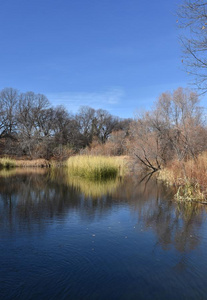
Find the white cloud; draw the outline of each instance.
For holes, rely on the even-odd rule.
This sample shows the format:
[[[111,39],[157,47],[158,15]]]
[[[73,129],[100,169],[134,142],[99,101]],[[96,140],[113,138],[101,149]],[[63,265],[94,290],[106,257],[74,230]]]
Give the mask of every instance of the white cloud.
[[[124,97],[124,93],[123,89],[119,88],[114,88],[109,90],[101,92],[72,92],[50,93],[46,93],[46,95],[50,101],[53,105],[63,105],[70,111],[77,111],[80,106],[90,106],[97,109],[98,108],[110,109],[113,106],[115,106],[119,104],[123,98]]]

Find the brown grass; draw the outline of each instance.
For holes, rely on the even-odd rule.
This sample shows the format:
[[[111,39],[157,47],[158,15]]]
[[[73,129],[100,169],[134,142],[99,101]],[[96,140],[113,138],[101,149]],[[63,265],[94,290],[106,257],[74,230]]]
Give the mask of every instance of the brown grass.
[[[173,185],[177,188],[177,192],[175,196],[178,200],[192,201],[196,201],[207,202],[207,151],[198,156],[196,160],[191,159],[181,164],[179,161],[174,161],[166,168],[160,171],[158,178],[164,181],[169,185]]]
[[[42,175],[47,174],[47,172],[46,168],[40,168],[28,167],[26,168],[20,168],[2,169],[0,171],[0,177],[7,178],[5,177],[10,177],[18,175],[29,175],[27,176],[34,175]]]
[[[50,167],[51,165],[52,164],[48,161],[44,159],[37,159],[35,160],[15,160],[15,166],[18,167]]]

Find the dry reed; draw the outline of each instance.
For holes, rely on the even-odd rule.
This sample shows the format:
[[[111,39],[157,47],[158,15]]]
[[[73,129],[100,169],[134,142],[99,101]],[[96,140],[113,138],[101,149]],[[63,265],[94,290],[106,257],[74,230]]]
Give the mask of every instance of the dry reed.
[[[167,184],[175,186],[177,190],[177,192],[175,196],[177,200],[183,201],[199,201],[207,204],[207,152],[204,152],[195,159],[196,160],[191,159],[183,163],[176,161],[171,162],[167,167],[159,172],[158,178],[166,182]]]
[[[96,180],[112,178],[114,178],[117,176],[123,176],[125,167],[124,166],[124,160],[118,157],[93,156],[79,155],[81,156],[74,156],[69,158],[67,162],[68,169],[69,173],[70,174],[74,176],[79,176],[85,178]]]

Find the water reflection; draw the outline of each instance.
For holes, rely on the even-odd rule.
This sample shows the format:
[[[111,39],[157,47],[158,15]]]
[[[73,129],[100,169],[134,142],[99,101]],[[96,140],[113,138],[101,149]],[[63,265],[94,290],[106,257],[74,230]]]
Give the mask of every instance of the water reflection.
[[[2,258],[0,274],[0,292],[2,286],[4,299],[21,299],[23,294],[25,299],[39,299],[39,295],[45,295],[40,299],[73,299],[174,299],[179,295],[180,299],[194,295],[191,299],[203,299],[207,292],[205,280],[206,246],[206,208],[200,205],[176,203],[173,199],[174,192],[157,182],[153,176],[149,177],[136,176],[110,182],[98,183],[90,183],[76,179],[69,178],[66,169],[54,169],[50,170],[42,169],[17,169],[7,172],[0,172],[0,237],[4,241],[0,245],[0,253]],[[11,295],[10,291],[10,285],[14,287]],[[48,274],[44,280],[41,274]]]
[[[78,177],[75,177],[71,176],[67,170],[65,170],[64,178],[66,183],[67,184],[72,188],[76,189],[77,191],[81,193],[87,198],[97,199],[103,196],[110,195],[116,190],[121,183],[122,179],[123,178],[118,178],[106,180],[90,180]]]
[[[11,231],[22,228],[31,230],[35,219],[41,228],[46,225],[45,220],[59,217],[63,219],[76,210],[81,218],[90,222],[106,216],[117,203],[129,206],[131,213],[136,220],[137,225],[141,224],[143,230],[152,230],[157,236],[156,246],[160,245],[165,250],[169,249],[172,245],[179,251],[183,252],[194,249],[199,245],[199,237],[198,233],[204,219],[203,208],[197,204],[178,204],[173,201],[173,192],[169,191],[165,186],[158,184],[154,178],[148,179],[142,181],[140,177],[126,178],[123,182],[119,180],[108,182],[95,182],[89,183],[88,181],[75,178],[69,178],[67,172],[61,169],[49,171],[44,169],[19,169],[10,171],[0,171],[0,220],[1,232],[5,228],[10,228]]]
[[[199,238],[198,233],[200,228],[206,217],[206,207],[201,204],[189,203],[178,203],[174,201],[174,191],[152,179],[149,181],[140,183],[139,179],[134,178],[134,182],[130,179],[125,184],[126,189],[122,187],[123,191],[119,191],[121,196],[129,199],[132,213],[137,216],[138,223],[143,223],[143,230],[153,230],[156,234],[157,238],[157,243],[165,250],[169,249],[171,245],[174,245],[177,250],[181,251],[185,251],[188,249],[194,249],[199,243]]]

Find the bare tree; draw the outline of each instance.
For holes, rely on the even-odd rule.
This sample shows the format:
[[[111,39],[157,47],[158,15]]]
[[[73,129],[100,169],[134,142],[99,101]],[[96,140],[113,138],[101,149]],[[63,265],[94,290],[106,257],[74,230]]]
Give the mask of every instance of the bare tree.
[[[36,94],[32,92],[28,92],[26,93],[22,93],[20,96],[17,111],[18,134],[19,138],[19,145],[23,152],[23,154],[28,155],[32,158],[34,154],[34,151],[38,144],[42,141],[43,137],[40,125],[41,112],[46,109],[49,105],[49,101],[45,96],[40,94]]]
[[[92,142],[95,128],[94,123],[95,114],[95,110],[93,108],[86,106],[82,106],[79,110],[78,114],[76,116],[76,121],[78,122],[80,130],[80,132],[82,136],[82,141],[83,147],[87,146]]]
[[[79,112],[76,117],[76,119],[79,125],[80,131],[82,135],[83,145],[85,146],[89,146],[92,142],[94,138],[98,140],[101,143],[105,143],[111,133],[116,127],[119,121],[119,119],[111,115],[108,111],[101,109],[96,110],[90,107],[84,106],[80,108]]]
[[[1,154],[15,154],[16,150],[17,136],[17,132],[16,111],[19,99],[19,94],[17,90],[12,88],[6,88],[1,91],[0,92],[0,150]]]
[[[96,112],[94,120],[95,129],[95,133],[94,135],[98,138],[101,143],[105,143],[107,140],[109,136],[115,128],[119,121],[118,118],[117,118],[113,116],[107,111],[102,109],[98,109]]]
[[[197,94],[186,89],[179,88],[172,93],[163,93],[158,100],[153,111],[145,113],[142,117],[137,118],[131,125],[130,136],[130,143],[129,147],[133,155],[145,166],[155,171],[159,169],[169,161],[175,158],[181,162],[190,157],[196,159],[197,155],[207,148],[207,133],[202,116],[202,109],[198,106],[199,102]]]
[[[198,142],[198,138],[204,126],[204,121],[202,117],[203,113],[202,109],[199,104],[198,94],[187,89],[179,88],[172,93],[163,93],[160,97],[156,105],[156,111],[159,116],[160,121],[163,122],[163,127],[164,129],[162,134],[164,139],[167,138],[175,154],[180,161],[184,159],[188,156],[195,158],[199,152],[203,151],[206,147],[205,143]],[[202,136],[204,142],[206,137]]]
[[[66,109],[62,106],[59,106],[54,109],[54,138],[56,146],[57,147],[67,146],[69,148],[73,148],[75,152],[76,151],[82,147],[82,136],[80,132],[80,125],[72,114],[69,114]]]
[[[178,22],[179,26],[182,30],[180,38],[183,48],[184,57],[182,61],[184,64],[188,73],[192,75],[198,88],[204,93],[207,92],[207,28],[207,2],[203,0],[185,0],[183,4],[179,6],[178,13]]]
[[[139,117],[133,122],[131,123],[129,143],[129,149],[133,157],[140,162],[144,166],[155,171],[161,168],[162,159],[161,155],[162,151],[161,144],[161,140],[159,137],[159,131],[155,129],[154,124],[154,119],[152,115],[153,114],[145,113],[143,116]]]
[[[16,124],[16,110],[19,97],[18,91],[14,89],[10,88],[4,88],[0,93],[0,138],[5,137],[11,137],[15,130]]]

